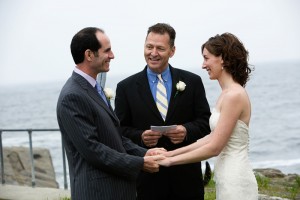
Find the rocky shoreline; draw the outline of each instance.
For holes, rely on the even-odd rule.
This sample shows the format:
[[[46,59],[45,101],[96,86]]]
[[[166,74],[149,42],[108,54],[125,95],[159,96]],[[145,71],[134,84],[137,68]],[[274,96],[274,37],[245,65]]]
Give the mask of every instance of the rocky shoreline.
[[[300,200],[300,176],[297,174],[283,174],[280,170],[269,168],[263,169],[254,169],[255,174],[258,182],[260,194],[258,200],[287,200],[291,199],[296,200]],[[5,185],[26,186],[32,187],[31,168],[31,163],[29,153],[29,149],[26,147],[4,147],[3,149],[4,171]],[[49,149],[43,148],[34,148],[33,153],[35,169],[35,187],[54,188],[58,189],[59,187],[55,177],[55,173]],[[290,197],[288,198],[280,198],[282,197]],[[2,183],[1,177],[0,178]]]
[[[5,184],[11,185],[26,186],[32,186],[31,165],[30,155],[29,152],[29,148],[25,147],[3,147],[4,175]],[[59,185],[56,180],[54,167],[52,162],[52,158],[49,150],[45,148],[33,148],[33,152],[35,176],[35,186],[38,187],[59,188]],[[2,177],[0,177],[1,183],[2,181]]]
[[[262,169],[254,169],[255,175],[258,183],[259,189],[259,193],[263,194],[267,194],[269,195],[260,195],[259,199],[262,200],[286,200],[290,199],[295,200],[300,200],[300,176],[297,174],[285,174],[280,171],[281,170],[270,168],[266,168]],[[281,198],[276,196],[290,197],[288,198]],[[277,194],[275,195],[270,195],[270,194]]]

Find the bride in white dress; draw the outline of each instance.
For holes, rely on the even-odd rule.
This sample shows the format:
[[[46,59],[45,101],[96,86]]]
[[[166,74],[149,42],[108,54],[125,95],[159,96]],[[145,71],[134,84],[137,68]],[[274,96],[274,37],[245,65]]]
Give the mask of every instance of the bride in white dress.
[[[251,114],[251,104],[247,93],[244,87],[249,78],[251,71],[248,64],[248,52],[238,38],[232,34],[227,33],[210,38],[207,42],[202,45],[202,52],[204,59],[202,68],[207,70],[211,80],[217,80],[222,89],[222,91],[213,110],[210,119],[211,134],[188,146],[164,153],[166,158],[160,161],[159,164],[165,166],[177,165],[196,162],[217,156],[214,171],[214,179],[216,183],[216,192],[217,200],[258,200],[258,190],[256,180],[248,158],[249,140],[249,125]]]

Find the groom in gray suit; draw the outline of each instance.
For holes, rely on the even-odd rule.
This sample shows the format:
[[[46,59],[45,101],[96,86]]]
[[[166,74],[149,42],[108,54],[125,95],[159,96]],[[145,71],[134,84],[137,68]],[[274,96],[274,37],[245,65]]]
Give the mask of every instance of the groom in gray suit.
[[[69,166],[71,189],[71,196],[72,200],[109,200],[134,200],[136,197],[136,180],[140,171],[155,172],[159,171],[159,166],[156,161],[160,156],[150,157],[163,149],[144,149],[133,143],[128,139],[120,135],[117,129],[120,124],[110,105],[109,100],[104,97],[102,88],[96,82],[97,73],[109,71],[109,66],[110,60],[114,58],[109,39],[102,29],[92,27],[81,29],[73,38],[71,44],[71,52],[76,66],[72,75],[65,84],[61,91],[57,105],[57,117],[67,155]]]

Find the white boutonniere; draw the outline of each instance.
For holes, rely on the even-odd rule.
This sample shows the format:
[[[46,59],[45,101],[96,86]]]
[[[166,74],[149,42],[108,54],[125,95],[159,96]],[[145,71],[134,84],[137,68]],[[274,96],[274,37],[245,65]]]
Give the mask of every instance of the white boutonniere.
[[[186,86],[186,84],[184,82],[180,81],[176,84],[176,89],[177,89],[176,93],[174,97],[175,98],[178,93],[184,91]]]
[[[115,95],[114,91],[110,88],[104,88],[104,92],[107,99],[109,100],[113,99]]]

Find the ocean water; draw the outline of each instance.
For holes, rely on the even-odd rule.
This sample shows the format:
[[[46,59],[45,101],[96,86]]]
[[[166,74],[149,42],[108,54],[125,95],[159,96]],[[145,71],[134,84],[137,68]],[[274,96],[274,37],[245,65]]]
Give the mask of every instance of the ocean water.
[[[296,173],[300,174],[300,125],[299,121],[300,117],[300,62],[293,63],[277,63],[257,64],[246,87],[252,103],[252,118],[250,124],[250,144],[249,155],[253,168],[276,168],[285,173]],[[0,86],[0,129],[17,129],[58,128],[56,117],[56,104],[59,93],[65,81],[57,82],[31,83],[7,86]],[[61,188],[63,187],[63,170],[60,132],[33,132],[33,147],[45,147],[49,149],[52,156],[53,163],[56,173],[57,180]],[[207,72],[199,68],[189,70],[201,76],[206,90],[206,94],[211,108],[213,107],[221,90],[220,89],[217,81],[209,80]],[[29,147],[27,132],[3,132],[2,139],[3,146],[22,146]],[[107,74],[106,86],[115,90],[117,83],[129,75],[112,76],[114,75]],[[213,168],[214,158],[208,160]]]

